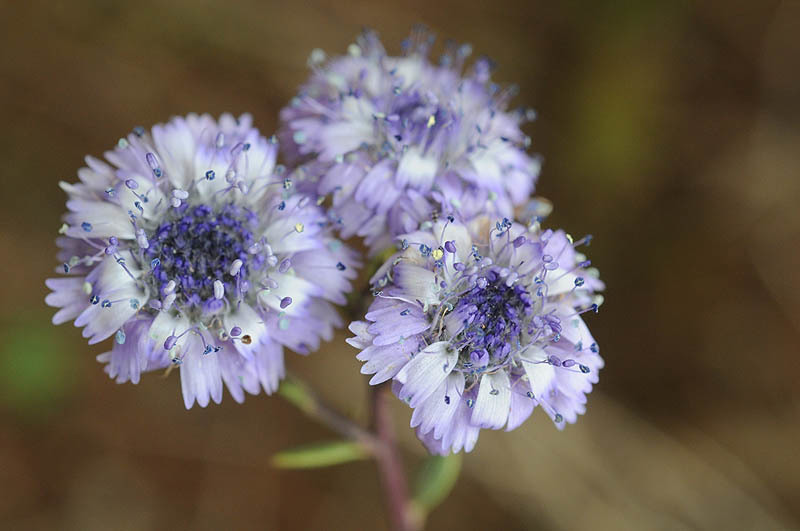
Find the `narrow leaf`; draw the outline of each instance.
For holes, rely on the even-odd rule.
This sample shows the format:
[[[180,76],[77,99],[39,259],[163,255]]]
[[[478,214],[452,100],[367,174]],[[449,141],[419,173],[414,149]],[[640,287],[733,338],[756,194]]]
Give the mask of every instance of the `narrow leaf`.
[[[427,458],[417,476],[415,492],[413,498],[413,503],[415,510],[422,517],[428,513],[445,500],[452,490],[458,478],[461,469],[462,457],[459,453],[446,456],[431,456]]]
[[[274,467],[292,469],[314,468],[331,466],[368,458],[370,454],[360,443],[348,441],[328,441],[299,447],[282,451],[272,456],[271,463]]]
[[[314,408],[314,398],[306,386],[300,382],[288,377],[281,382],[277,393],[303,412],[311,412]]]

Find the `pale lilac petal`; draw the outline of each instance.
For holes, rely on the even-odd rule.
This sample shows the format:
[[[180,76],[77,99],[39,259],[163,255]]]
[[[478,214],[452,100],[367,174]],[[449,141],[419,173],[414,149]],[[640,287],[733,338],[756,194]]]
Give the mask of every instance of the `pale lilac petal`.
[[[419,148],[410,148],[401,157],[397,170],[397,185],[401,187],[408,186],[417,189],[426,190],[430,188],[438,170],[439,163],[435,158],[429,155],[425,156]]]
[[[376,385],[395,377],[411,359],[413,355],[419,351],[422,340],[421,336],[414,336],[406,339],[404,341],[385,346],[371,346],[361,351],[356,358],[365,362],[361,369],[361,374],[375,374],[369,381],[370,385]]]
[[[506,427],[506,431],[512,431],[521,425],[531,414],[536,406],[536,402],[528,384],[521,378],[519,377],[512,381],[510,410]]]
[[[347,338],[346,342],[355,348],[360,349],[365,349],[371,344],[373,336],[367,331],[369,324],[365,321],[354,321],[348,326],[348,330],[355,334],[355,337]]]
[[[461,373],[451,372],[443,383],[429,396],[425,402],[415,409],[412,415],[410,426],[414,428],[418,427],[420,433],[425,434],[434,429],[434,436],[441,438],[445,429],[449,427],[464,390],[464,377]]]
[[[433,304],[439,302],[439,298],[436,292],[436,283],[435,274],[431,271],[415,265],[401,262],[394,269],[394,273],[397,285],[402,287],[402,291],[398,292],[406,302],[412,303],[419,302],[423,304]]]
[[[429,397],[446,378],[455,366],[458,356],[457,352],[451,350],[448,342],[442,341],[430,345],[415,355],[403,368],[397,377],[404,384],[399,398],[407,401],[412,408],[416,407]]]
[[[510,381],[508,375],[505,371],[499,371],[491,374],[484,374],[479,382],[478,395],[473,410],[471,421],[474,425],[490,429],[500,429],[507,421],[511,404],[511,396]]]
[[[253,394],[257,394],[259,389],[259,384],[257,376],[254,372],[250,362],[233,349],[229,349],[224,348],[216,354],[220,368],[220,375],[228,391],[234,400],[239,403],[243,403],[245,399],[245,391]]]
[[[283,350],[280,345],[271,342],[264,345],[255,355],[254,363],[259,380],[264,390],[267,394],[271,394],[277,390],[280,382],[285,376],[285,372]]]
[[[135,320],[126,324],[115,339],[112,350],[98,356],[96,360],[107,364],[105,370],[118,384],[130,381],[135,384],[139,382],[141,373],[146,370],[152,343],[148,335],[151,323],[149,320]]]
[[[70,213],[65,217],[70,226],[65,233],[69,236],[75,238],[107,238],[111,236],[130,239],[134,237],[134,231],[127,214],[120,206],[110,203],[93,200],[85,200],[76,199],[66,202]]]
[[[196,334],[189,334],[188,338],[182,347],[180,371],[181,385],[185,407],[190,410],[195,401],[201,407],[206,407],[212,399],[215,403],[220,403],[222,398],[222,380],[219,359],[214,353],[208,354],[203,354],[203,344]]]
[[[472,410],[469,405],[469,401],[474,399],[474,394],[470,394],[459,401],[457,410],[454,414],[448,429],[444,431],[441,441],[442,449],[448,449],[454,453],[462,451],[468,452],[472,451],[477,441],[480,430],[480,428],[473,425],[470,421]]]
[[[259,349],[262,342],[266,342],[268,334],[267,327],[262,316],[248,304],[243,303],[234,311],[226,314],[223,321],[225,326],[225,330],[229,335],[234,327],[238,327],[242,330],[237,336],[230,341],[238,352],[244,357],[249,359],[253,357],[253,352]],[[250,339],[249,345],[240,339],[247,335]]]
[[[46,286],[54,291],[46,296],[45,301],[49,306],[60,308],[53,318],[53,324],[60,324],[74,319],[84,311],[89,305],[89,296],[84,289],[85,279],[78,277],[72,277],[70,278],[58,278],[46,280]]]
[[[547,362],[547,355],[543,349],[535,347],[534,346],[521,355],[521,361],[526,373],[531,391],[537,399],[542,396],[551,388],[552,384],[556,377],[556,368]]]

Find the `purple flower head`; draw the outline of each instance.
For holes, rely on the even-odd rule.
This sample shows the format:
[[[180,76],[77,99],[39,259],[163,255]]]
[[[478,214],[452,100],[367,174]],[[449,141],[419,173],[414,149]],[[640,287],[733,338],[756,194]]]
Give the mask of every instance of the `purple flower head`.
[[[299,180],[320,196],[332,196],[332,216],[340,224],[343,236],[361,235],[373,250],[386,243],[385,238],[408,230],[406,213],[422,207],[467,219],[482,212],[512,217],[513,207],[525,201],[532,191],[539,169],[539,161],[525,153],[530,140],[520,129],[520,122],[532,118],[533,112],[508,112],[507,107],[514,90],[500,88],[490,80],[490,61],[480,58],[469,67],[465,66],[471,47],[450,44],[437,65],[427,58],[434,38],[420,29],[405,43],[403,56],[388,56],[374,32],[366,32],[349,49],[349,54],[326,61],[322,51],[314,50],[310,62],[314,73],[281,115],[283,126],[281,134],[288,159],[298,167]]]
[[[361,350],[362,373],[374,375],[369,382],[374,385],[392,379],[394,392],[414,409],[410,425],[433,454],[472,450],[481,428],[513,430],[520,425],[538,404],[560,429],[585,411],[586,394],[590,392],[603,364],[596,344],[580,314],[597,309],[603,298],[595,293],[605,287],[577,247],[588,242],[588,237],[576,242],[562,231],[542,230],[536,222],[528,227],[504,219],[492,225],[487,218],[476,218],[466,225],[444,219],[431,224],[429,228],[401,236],[401,250],[372,277],[376,297],[364,320],[352,323],[350,344]]]
[[[235,401],[242,402],[245,393],[274,392],[284,374],[283,346],[305,354],[317,348],[321,339],[331,339],[333,326],[342,325],[332,303],[342,303],[354,276],[355,254],[331,236],[325,213],[308,197],[295,191],[291,181],[275,174],[276,141],[259,135],[249,115],[212,117],[190,114],[153,127],[150,131],[138,127],[105,155],[106,162],[88,156],[76,184],[61,183],[69,198],[59,241],[62,278],[47,279],[47,304],[60,308],[52,320],[57,324],[74,319],[91,345],[113,336],[113,348],[97,358],[116,382],[139,381],[141,372],[173,367],[179,370],[185,406],[221,402],[223,381]]]

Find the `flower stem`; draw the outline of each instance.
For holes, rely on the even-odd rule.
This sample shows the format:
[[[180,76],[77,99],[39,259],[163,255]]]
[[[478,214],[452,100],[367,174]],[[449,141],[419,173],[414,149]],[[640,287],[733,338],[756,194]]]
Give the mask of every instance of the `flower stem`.
[[[398,451],[391,422],[391,417],[387,399],[388,383],[375,387],[371,387],[372,424],[382,445],[380,453],[376,455],[376,459],[392,528],[395,531],[418,531],[421,527],[416,519],[412,518],[412,510],[406,477],[401,457]]]
[[[366,430],[352,420],[336,411],[326,404],[304,383],[292,375],[288,375],[281,384],[277,393],[309,417],[325,425],[342,436],[360,443],[368,453],[374,457],[376,461],[393,531],[420,531],[422,519],[415,518],[402,461],[396,444],[387,397],[388,385],[383,385],[370,388],[371,424],[374,431]]]
[[[327,426],[334,431],[347,438],[361,443],[371,455],[376,456],[381,453],[383,444],[375,435],[364,429],[347,417],[334,410],[320,399],[304,382],[291,375],[288,376],[282,381],[277,393],[309,417]]]

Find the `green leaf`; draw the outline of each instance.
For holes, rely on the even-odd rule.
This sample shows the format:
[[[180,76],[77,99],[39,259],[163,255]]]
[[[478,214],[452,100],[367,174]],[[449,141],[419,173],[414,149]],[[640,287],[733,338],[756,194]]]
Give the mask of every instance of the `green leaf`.
[[[29,417],[36,417],[57,411],[64,398],[72,393],[76,384],[75,373],[75,364],[71,362],[72,352],[66,347],[47,317],[36,314],[21,316],[13,321],[0,335],[0,405],[7,405],[18,412]]]
[[[305,384],[293,379],[290,376],[282,381],[278,389],[278,394],[302,411],[307,413],[313,411],[315,404],[314,399],[310,391]]]
[[[303,446],[279,452],[272,457],[271,464],[275,467],[293,469],[315,468],[336,465],[358,460],[369,458],[370,454],[362,444],[350,441],[330,441]]]
[[[462,457],[459,453],[446,456],[431,456],[426,459],[417,475],[416,486],[412,502],[415,511],[422,519],[428,513],[445,500],[452,490],[458,478],[461,469]]]

